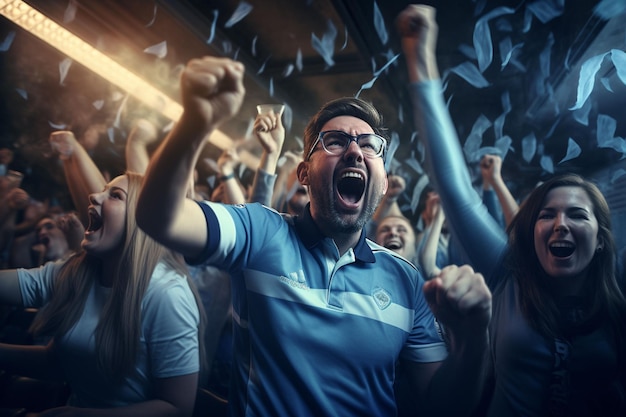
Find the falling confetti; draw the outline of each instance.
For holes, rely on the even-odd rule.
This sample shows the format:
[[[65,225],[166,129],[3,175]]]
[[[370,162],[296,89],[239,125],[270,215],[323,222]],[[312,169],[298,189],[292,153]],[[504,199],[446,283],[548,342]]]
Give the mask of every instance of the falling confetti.
[[[284,109],[282,117],[283,124],[284,128],[287,133],[291,130],[293,122],[293,111],[291,107],[286,103],[282,103],[284,104]]]
[[[374,0],[373,5],[374,27],[383,45],[386,45],[388,41],[388,35],[387,30],[385,24],[385,20],[376,2]]]
[[[475,122],[470,133],[466,139],[463,148],[466,159],[469,163],[478,162],[479,158],[478,151],[480,149],[485,131],[493,125],[488,118],[481,114]]]
[[[394,131],[392,133],[389,141],[387,150],[386,155],[386,168],[389,173],[389,165],[391,161],[392,161],[397,150],[400,144],[400,141],[398,133]]]
[[[568,145],[565,157],[560,161],[559,160],[559,164],[573,159],[579,156],[582,152],[580,147],[572,138],[568,138]]]
[[[507,37],[500,41],[499,45],[499,49],[501,58],[501,69],[503,70],[510,63],[514,53],[522,48],[524,44],[522,43],[516,44],[514,47],[512,44],[511,37]]]
[[[523,138],[521,142],[522,142],[522,155],[524,160],[529,164],[536,154],[537,148],[537,140],[535,134],[531,133]]]
[[[73,61],[69,58],[66,58],[60,62],[59,65],[59,70],[60,80],[58,84],[63,85]]]
[[[372,88],[374,84],[378,78],[380,74],[386,70],[400,55],[398,55],[400,54],[396,55],[392,58],[382,67],[378,70],[374,72],[374,75],[372,79],[366,83],[364,83],[354,97],[358,98],[361,92],[364,90]]]
[[[602,77],[600,80],[601,84],[605,87],[606,90],[610,92],[614,92],[610,84],[610,82],[609,78],[605,77]]]
[[[285,78],[289,77],[292,73],[295,67],[292,63],[288,63],[284,69],[283,72],[282,76]]]
[[[542,23],[545,24],[557,17],[561,16],[564,10],[564,4],[565,0],[539,0],[531,2],[527,5],[527,9]]]
[[[207,44],[211,44],[213,41],[215,37],[216,30],[216,26],[219,13],[218,10],[213,10],[213,19],[211,25],[209,37],[206,42]]]
[[[544,48],[539,56],[539,61],[540,69],[541,73],[544,78],[548,78],[550,74],[550,59],[552,51],[552,47],[555,41],[553,33],[549,32],[548,39]]]
[[[252,5],[244,1],[242,1],[225,24],[224,27],[229,28],[233,26],[237,23],[244,19],[253,9]]]
[[[344,50],[347,46],[348,42],[348,31],[347,27],[344,27],[344,42],[340,49],[340,50]]]
[[[150,27],[155,23],[157,14],[157,5],[155,2],[153,10],[153,14],[152,19],[144,26],[146,27]]]
[[[154,55],[161,59],[165,58],[167,55],[167,41],[163,41],[159,43],[151,46],[144,49],[143,52]]]
[[[470,60],[475,60],[477,59],[476,54],[476,52],[472,46],[466,44],[463,44],[459,45],[458,50]]]
[[[467,61],[446,71],[443,77],[445,80],[449,73],[453,73],[464,79],[466,81],[473,86],[477,88],[481,88],[488,87],[490,84],[483,76],[478,69],[473,63]]]
[[[505,160],[509,150],[510,150],[512,143],[512,139],[508,136],[502,136],[495,141],[495,148],[498,149],[500,155],[503,161],[504,160]]]
[[[476,22],[473,37],[474,49],[475,49],[478,61],[478,67],[481,73],[485,71],[487,67],[491,64],[493,57],[493,50],[491,34],[488,23],[492,19],[505,14],[513,14],[515,10],[507,7],[498,7],[482,17]]]
[[[592,106],[591,100],[587,100],[583,106],[579,109],[572,111],[572,117],[579,123],[584,126],[589,126],[589,114],[591,110]]]
[[[333,54],[334,56],[334,48],[335,40],[337,35],[337,31],[335,26],[330,19],[327,22],[327,29],[320,39],[313,32],[311,35],[311,44],[314,49],[320,54],[326,63],[328,67],[334,66]]]
[[[410,208],[411,206],[411,212],[415,214],[418,206],[420,197],[423,191],[429,183],[428,175],[422,175],[417,182],[413,189],[411,203]]]
[[[115,128],[113,127],[108,127],[107,130],[108,140],[109,138],[110,143],[114,144],[115,142]]]
[[[545,155],[541,157],[540,162],[540,166],[547,172],[551,174],[555,173],[554,172],[554,164],[551,157]]]
[[[251,52],[252,56],[256,57],[257,55],[256,47],[258,40],[258,35],[253,38],[251,48]]]
[[[299,47],[296,54],[296,58],[295,65],[299,72],[302,72],[303,67],[303,63],[302,52],[300,48]]]
[[[257,75],[259,75],[263,73],[265,69],[266,65],[269,60],[271,56],[268,56],[260,67],[257,71]]]
[[[71,23],[75,19],[77,10],[77,4],[76,0],[70,0],[66,9],[64,13],[63,22],[65,24]]]
[[[611,59],[616,70],[618,76],[622,83],[626,85],[626,52],[616,49],[611,49]]]
[[[510,99],[510,95],[508,91],[504,91],[501,96],[501,100],[503,108],[503,113],[499,116],[498,116],[494,122],[494,133],[496,139],[503,137],[503,129],[506,117],[512,109]]]
[[[26,90],[22,89],[16,88],[16,92],[25,100],[28,100],[28,94]]]
[[[14,40],[16,34],[15,31],[10,31],[0,45],[0,52],[5,52],[9,50]]]
[[[573,110],[580,109],[584,104],[593,90],[595,83],[595,78],[607,53],[603,53],[590,58],[582,64],[580,72],[577,94],[577,100],[575,105],[568,110]]]
[[[48,124],[54,129],[59,130],[63,130],[67,128],[67,125],[65,124],[60,124],[54,123],[50,121],[48,121]]]
[[[599,114],[597,118],[597,141],[598,147],[610,147],[610,144],[614,137],[616,130],[617,123],[615,119],[607,115]]]

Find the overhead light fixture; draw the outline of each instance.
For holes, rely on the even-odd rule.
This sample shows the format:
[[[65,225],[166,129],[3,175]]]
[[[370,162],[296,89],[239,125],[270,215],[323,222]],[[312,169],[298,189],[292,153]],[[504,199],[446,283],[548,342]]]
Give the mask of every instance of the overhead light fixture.
[[[19,0],[0,0],[0,14],[56,49],[118,87],[171,120],[176,122],[182,114],[183,110],[181,104],[177,102],[143,79],[44,15],[40,12],[23,1]],[[221,149],[229,149],[233,144],[232,139],[221,131],[216,130],[209,136],[209,141]],[[258,158],[248,152],[244,152],[240,157],[243,163],[255,170],[258,166]]]

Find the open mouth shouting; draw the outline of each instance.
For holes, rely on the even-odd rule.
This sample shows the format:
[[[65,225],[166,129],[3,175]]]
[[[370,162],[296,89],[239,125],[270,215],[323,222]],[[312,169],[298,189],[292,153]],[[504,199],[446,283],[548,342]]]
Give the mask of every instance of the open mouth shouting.
[[[396,251],[402,248],[403,246],[402,242],[399,239],[393,238],[385,241],[383,246],[388,249],[395,251]]]
[[[554,241],[549,244],[548,248],[553,257],[560,258],[566,258],[570,256],[575,252],[576,246],[572,242],[566,241]]]
[[[88,210],[88,219],[89,221],[88,226],[85,231],[85,235],[92,234],[102,228],[103,224],[102,218],[98,212],[91,205]]]
[[[358,208],[359,204],[363,198],[365,190],[365,181],[364,176],[362,173],[355,171],[344,171],[338,181],[336,187],[340,202],[345,208],[353,210]]]

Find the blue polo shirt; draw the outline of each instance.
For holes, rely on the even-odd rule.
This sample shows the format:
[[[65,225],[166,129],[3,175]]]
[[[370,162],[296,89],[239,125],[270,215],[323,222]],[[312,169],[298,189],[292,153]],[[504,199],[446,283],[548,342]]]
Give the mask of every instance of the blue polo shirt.
[[[399,358],[419,362],[437,362],[446,359],[447,350],[438,333],[434,318],[422,293],[423,278],[413,265],[396,254],[370,241],[362,234],[357,246],[341,256],[332,240],[323,236],[311,218],[309,207],[300,218],[282,214],[259,204],[229,205],[203,202],[199,205],[205,213],[209,234],[205,252],[193,263],[209,263],[230,271],[232,278],[234,336],[231,399],[232,414],[236,416],[354,416],[358,415],[391,416],[397,414],[393,386],[395,365]]]

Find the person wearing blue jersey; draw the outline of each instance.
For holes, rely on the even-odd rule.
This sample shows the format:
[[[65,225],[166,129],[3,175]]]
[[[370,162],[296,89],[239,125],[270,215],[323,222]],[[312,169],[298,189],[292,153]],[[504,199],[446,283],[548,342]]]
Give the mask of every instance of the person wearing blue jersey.
[[[410,5],[399,15],[398,23],[408,67],[411,94],[417,125],[426,145],[429,175],[436,185],[448,221],[474,268],[483,274],[493,293],[493,318],[490,325],[491,365],[493,369],[493,388],[486,395],[485,415],[490,416],[626,416],[626,301],[617,284],[615,276],[615,247],[608,204],[597,186],[575,174],[561,174],[547,180],[531,192],[516,212],[513,203],[507,234],[489,212],[472,186],[459,141],[443,98],[435,55],[435,46],[438,29],[434,8],[423,5]]]
[[[206,57],[190,61],[181,75],[184,112],[174,129],[152,157],[140,197],[137,215],[138,225],[160,243],[184,254],[189,262],[214,264],[229,271],[232,279],[234,364],[230,394],[231,414],[237,416],[394,416],[397,412],[393,386],[397,361],[408,371],[416,405],[423,415],[468,415],[479,400],[491,312],[491,295],[481,275],[466,266],[444,268],[440,275],[426,283],[413,265],[391,251],[366,239],[363,229],[387,188],[384,160],[386,146],[380,113],[370,104],[357,98],[342,98],[326,103],[305,128],[304,159],[297,167],[298,182],[309,187],[310,203],[299,217],[281,214],[260,204],[228,205],[185,199],[185,185],[196,162],[204,138],[238,111],[244,98],[243,65],[227,58]]]

